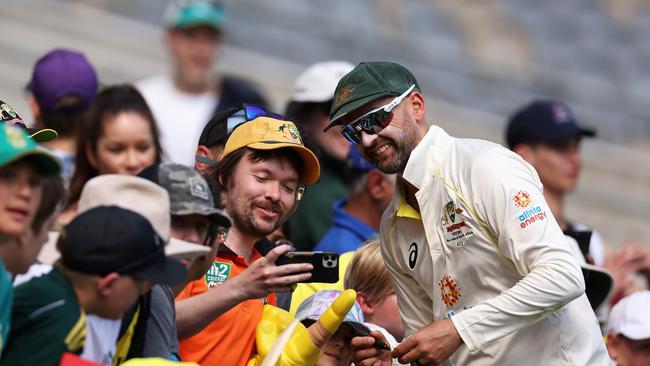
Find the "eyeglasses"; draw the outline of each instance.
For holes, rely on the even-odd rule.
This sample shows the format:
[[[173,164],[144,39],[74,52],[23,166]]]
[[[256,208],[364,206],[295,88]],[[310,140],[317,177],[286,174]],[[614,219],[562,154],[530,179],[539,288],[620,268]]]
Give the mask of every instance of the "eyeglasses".
[[[344,126],[340,134],[353,144],[361,144],[361,132],[365,132],[369,134],[376,134],[378,133],[390,124],[390,112],[408,96],[414,88],[416,84],[412,84],[410,88],[406,90],[403,94],[395,98],[390,102],[365,114],[354,121]]]

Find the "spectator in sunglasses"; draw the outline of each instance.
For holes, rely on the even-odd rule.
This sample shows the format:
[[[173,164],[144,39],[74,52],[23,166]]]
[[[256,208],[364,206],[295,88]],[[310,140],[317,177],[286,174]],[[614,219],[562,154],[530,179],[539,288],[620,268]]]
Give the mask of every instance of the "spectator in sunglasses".
[[[137,86],[149,104],[160,127],[162,145],[170,161],[187,165],[193,165],[194,147],[204,125],[214,113],[248,102],[264,106],[266,101],[256,88],[245,80],[227,75],[213,75],[212,71],[220,50],[224,28],[225,13],[218,1],[208,0],[187,1],[183,0],[172,0],[166,10],[164,43],[169,53],[171,64],[171,74],[154,77],[138,82]]]
[[[586,296],[584,279],[577,261],[568,248],[566,240],[544,197],[538,174],[520,156],[499,145],[486,141],[451,137],[438,126],[430,125],[425,116],[426,103],[418,82],[410,71],[398,64],[387,62],[363,62],[339,81],[330,113],[330,126],[341,125],[343,134],[372,164],[385,173],[398,174],[395,198],[383,214],[380,228],[381,252],[395,287],[402,320],[405,326],[406,340],[390,352],[372,347],[377,340],[386,341],[381,333],[372,332],[370,337],[355,337],[352,341],[356,365],[391,365],[393,357],[401,363],[422,365],[445,364],[450,359],[452,364],[526,364],[533,358],[536,364],[559,364],[570,358],[575,365],[607,364],[609,360],[596,318]]]

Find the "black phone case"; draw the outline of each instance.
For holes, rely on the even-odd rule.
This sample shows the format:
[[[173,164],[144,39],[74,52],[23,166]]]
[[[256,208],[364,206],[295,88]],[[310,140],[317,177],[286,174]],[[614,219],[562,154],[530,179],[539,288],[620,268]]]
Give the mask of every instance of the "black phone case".
[[[311,263],[314,268],[312,271],[312,277],[308,280],[303,282],[311,283],[311,282],[334,283],[338,282],[339,278],[339,255],[334,252],[290,252],[279,257],[276,261],[276,265],[281,265],[295,263]]]

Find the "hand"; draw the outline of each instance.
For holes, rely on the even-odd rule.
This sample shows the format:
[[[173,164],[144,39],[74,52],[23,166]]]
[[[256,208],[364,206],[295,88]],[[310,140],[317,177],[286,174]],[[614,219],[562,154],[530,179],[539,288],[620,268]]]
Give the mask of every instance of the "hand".
[[[372,331],[369,337],[354,337],[351,342],[354,364],[360,366],[390,366],[392,362],[391,352],[387,350],[379,349],[373,346],[377,340],[387,344],[389,343],[380,332]]]
[[[243,272],[231,280],[231,286],[241,292],[244,299],[249,299],[260,298],[266,296],[271,292],[289,292],[293,290],[292,285],[298,282],[308,280],[311,276],[312,265],[307,263],[288,264],[279,266],[274,265],[277,258],[289,251],[291,247],[288,245],[280,245],[269,252],[266,256],[255,261]]]
[[[450,319],[447,319],[435,322],[424,328],[418,331],[395,348],[392,353],[392,357],[397,358],[400,363],[405,364],[412,363],[420,365],[436,365],[448,359],[457,349],[463,342],[455,327]]]
[[[625,245],[609,255],[606,260],[604,267],[612,274],[614,280],[613,289],[613,298],[622,297],[635,290],[634,273],[648,273],[650,270],[650,247],[639,243],[626,243]]]

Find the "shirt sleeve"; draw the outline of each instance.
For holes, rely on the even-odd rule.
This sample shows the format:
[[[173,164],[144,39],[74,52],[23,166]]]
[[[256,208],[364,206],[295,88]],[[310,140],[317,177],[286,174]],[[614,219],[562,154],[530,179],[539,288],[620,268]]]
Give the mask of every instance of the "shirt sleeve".
[[[476,351],[488,343],[533,324],[554,312],[584,293],[584,281],[578,263],[569,251],[567,243],[542,194],[542,187],[535,170],[516,155],[497,151],[493,151],[478,158],[472,169],[470,183],[471,200],[478,214],[484,221],[487,229],[492,235],[499,254],[509,259],[522,277],[516,284],[499,295],[462,312],[451,318],[461,337],[470,351]]]
[[[152,292],[150,312],[146,327],[146,334],[143,349],[143,357],[158,357],[166,359],[177,357],[178,353],[178,341],[177,336],[175,314],[173,294],[169,288],[163,288],[161,284],[153,287]]]
[[[405,337],[409,336],[433,322],[432,310],[433,306],[430,298],[424,291],[414,278],[399,268],[395,261],[396,252],[399,247],[399,243],[391,243],[389,231],[393,229],[390,220],[382,220],[381,236],[381,252],[388,271],[392,279],[395,284],[395,288],[400,316],[405,327]],[[423,319],[424,314],[430,315],[430,319]]]

